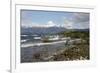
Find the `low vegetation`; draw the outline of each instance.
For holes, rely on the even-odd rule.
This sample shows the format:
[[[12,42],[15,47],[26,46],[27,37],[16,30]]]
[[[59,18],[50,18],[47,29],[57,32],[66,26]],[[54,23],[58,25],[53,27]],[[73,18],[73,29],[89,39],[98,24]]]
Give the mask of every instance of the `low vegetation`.
[[[71,60],[88,60],[89,58],[89,46],[87,45],[76,45],[73,47],[68,48],[62,52],[58,54],[54,55],[53,59],[54,61],[58,61]]]
[[[63,61],[78,60],[89,60],[90,58],[90,54],[89,49],[90,51],[89,46],[89,30],[88,32],[78,31],[72,31],[70,32],[65,32],[59,33],[59,35],[63,35],[65,37],[71,37],[71,39],[79,38],[83,41],[82,42],[77,44],[78,43],[68,44],[70,45],[66,44],[65,43],[65,48],[62,50],[60,50],[49,56],[47,51],[41,53],[37,53],[33,55],[33,58],[37,60],[35,61]],[[48,40],[48,38],[46,38],[42,41],[45,42],[52,42]]]

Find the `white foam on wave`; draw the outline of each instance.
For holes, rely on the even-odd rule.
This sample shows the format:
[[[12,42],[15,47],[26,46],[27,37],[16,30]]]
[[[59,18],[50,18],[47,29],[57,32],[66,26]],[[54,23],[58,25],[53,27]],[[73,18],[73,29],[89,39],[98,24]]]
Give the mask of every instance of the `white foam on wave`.
[[[26,44],[22,44],[21,47],[26,47],[37,46],[50,45],[61,43],[65,43],[67,41],[65,40],[61,41],[59,41],[47,43],[36,43],[32,44],[34,43]]]
[[[21,40],[21,43],[28,41],[26,40]]]

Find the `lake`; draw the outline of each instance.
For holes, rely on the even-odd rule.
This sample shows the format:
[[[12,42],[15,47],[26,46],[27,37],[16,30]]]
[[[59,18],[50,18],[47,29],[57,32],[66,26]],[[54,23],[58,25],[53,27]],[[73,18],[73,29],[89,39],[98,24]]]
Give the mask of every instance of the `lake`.
[[[36,54],[41,54],[41,58],[44,58],[50,56],[60,50],[63,50],[66,46],[65,47],[65,42],[62,42],[53,44],[41,45],[37,46],[31,46],[21,47],[21,62],[35,62],[39,61],[32,57]],[[21,45],[25,45],[29,44],[28,45],[32,44],[35,45],[33,44],[37,42],[34,42],[30,41],[31,42],[27,41],[29,42],[22,43]],[[38,41],[38,43],[42,42],[38,40],[37,43]],[[43,61],[45,60],[41,60],[41,62]]]

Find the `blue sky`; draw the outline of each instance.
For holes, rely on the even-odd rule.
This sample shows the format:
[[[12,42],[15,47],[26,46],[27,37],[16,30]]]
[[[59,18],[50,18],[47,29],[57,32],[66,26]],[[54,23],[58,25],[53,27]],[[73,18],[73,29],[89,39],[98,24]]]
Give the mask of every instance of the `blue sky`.
[[[58,11],[60,12],[52,11],[43,11],[29,10],[21,10],[21,24],[22,26],[31,27],[37,26],[40,27],[38,26],[42,27],[42,26],[46,27],[55,26],[60,27],[71,28],[76,29],[74,28],[78,29],[77,28],[83,29],[84,28],[89,28],[89,13],[84,13],[80,12],[82,13],[74,12],[62,12]]]

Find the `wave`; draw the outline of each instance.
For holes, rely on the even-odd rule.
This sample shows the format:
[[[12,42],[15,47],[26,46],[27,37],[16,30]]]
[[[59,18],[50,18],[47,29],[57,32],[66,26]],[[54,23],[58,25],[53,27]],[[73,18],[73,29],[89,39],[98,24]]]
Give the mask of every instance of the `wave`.
[[[47,43],[41,43],[43,42],[39,43],[32,43],[22,44],[21,47],[26,47],[37,46],[50,45],[58,44],[61,43],[65,43],[67,41],[65,40],[61,41],[59,41],[53,42],[49,43],[51,42]]]

